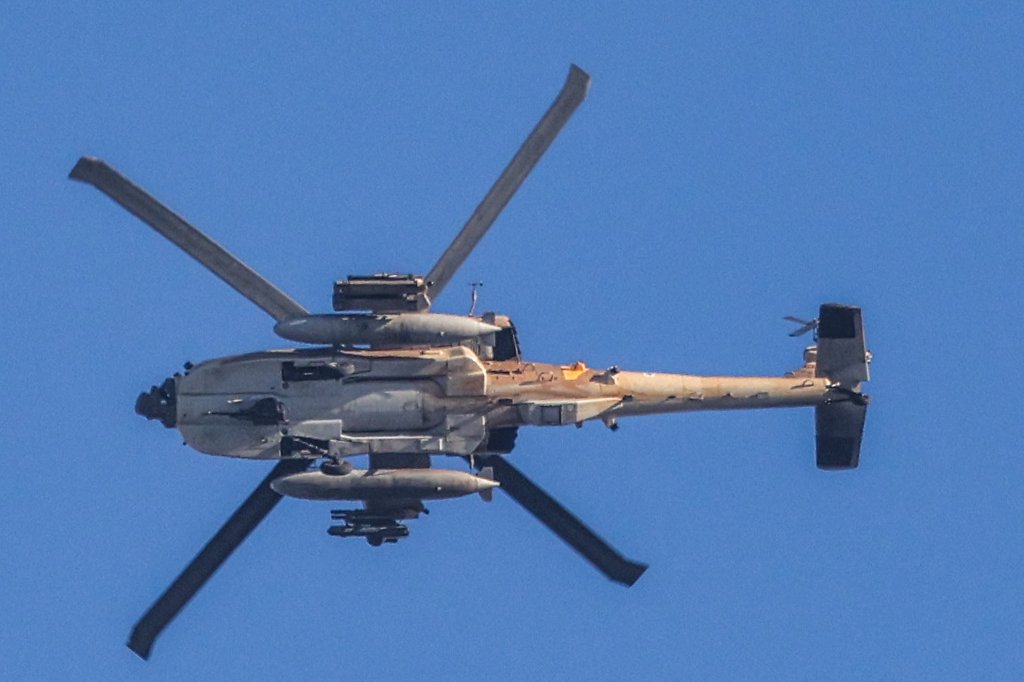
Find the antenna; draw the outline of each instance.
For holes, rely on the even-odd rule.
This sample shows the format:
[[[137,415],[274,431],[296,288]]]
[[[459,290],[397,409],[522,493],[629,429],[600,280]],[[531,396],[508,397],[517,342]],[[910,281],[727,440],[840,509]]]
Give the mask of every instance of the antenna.
[[[471,307],[469,312],[469,316],[472,317],[476,315],[476,308],[479,298],[479,289],[485,284],[481,281],[468,283],[472,287],[471,296]]]

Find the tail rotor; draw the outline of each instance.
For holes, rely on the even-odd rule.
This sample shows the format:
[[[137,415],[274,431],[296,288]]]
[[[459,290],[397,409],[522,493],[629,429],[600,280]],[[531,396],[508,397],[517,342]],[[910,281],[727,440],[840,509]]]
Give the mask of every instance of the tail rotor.
[[[814,330],[816,339],[817,335],[817,331],[819,323],[819,319],[807,320],[793,316],[786,316],[782,319],[801,326],[789,334],[790,337],[798,337]]]

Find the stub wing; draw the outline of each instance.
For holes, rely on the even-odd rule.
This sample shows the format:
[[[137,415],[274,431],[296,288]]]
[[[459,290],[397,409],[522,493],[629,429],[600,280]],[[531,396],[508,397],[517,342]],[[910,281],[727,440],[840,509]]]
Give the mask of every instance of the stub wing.
[[[345,509],[331,510],[332,521],[343,522],[328,528],[328,534],[338,537],[364,537],[372,546],[379,546],[384,543],[393,543],[409,535],[409,529],[401,522],[418,518],[421,513],[429,513],[421,499],[414,496],[385,494],[362,500],[363,509]],[[411,470],[428,471],[430,467],[430,457],[426,455],[414,455],[381,453],[369,455],[369,474],[386,470]],[[346,477],[354,475],[350,472]]]

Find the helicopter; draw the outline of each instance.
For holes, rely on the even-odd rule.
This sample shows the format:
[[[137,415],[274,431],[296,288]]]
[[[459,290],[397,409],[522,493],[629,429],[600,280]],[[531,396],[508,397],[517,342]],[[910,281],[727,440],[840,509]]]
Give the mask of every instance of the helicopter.
[[[621,418],[662,413],[808,406],[815,410],[817,467],[833,470],[857,468],[868,400],[860,385],[870,377],[861,308],[849,305],[825,303],[814,320],[787,318],[803,326],[793,334],[814,331],[815,344],[804,349],[804,365],[781,376],[748,377],[702,376],[590,368],[585,365],[525,361],[512,319],[494,312],[475,315],[476,287],[469,316],[434,312],[431,307],[588,94],[591,78],[573,64],[558,95],[453,241],[426,275],[387,273],[348,277],[334,283],[331,314],[312,313],[107,163],[94,157],[80,157],[68,177],[94,186],[195,259],[273,318],[276,335],[305,346],[248,353],[192,364],[137,397],[135,412],[179,432],[188,446],[208,455],[275,461],[273,468],[185,569],[134,626],[127,646],[147,660],[157,637],[282,498],[358,502],[359,508],[332,510],[329,535],[365,538],[373,546],[396,543],[410,533],[405,523],[427,512],[424,502],[476,494],[489,501],[495,489],[505,492],[611,580],[631,586],[648,567],[624,556],[508,461],[520,427],[576,425],[596,420],[615,431]],[[436,456],[463,458],[470,470],[432,468]],[[349,458],[368,455],[367,469],[355,468]]]

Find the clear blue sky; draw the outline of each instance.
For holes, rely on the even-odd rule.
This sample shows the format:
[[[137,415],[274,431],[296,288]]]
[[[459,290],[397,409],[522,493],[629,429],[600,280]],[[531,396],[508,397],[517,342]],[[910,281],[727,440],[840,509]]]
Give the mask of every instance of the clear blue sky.
[[[327,4],[315,10],[200,3],[6,4],[0,18],[0,180],[3,472],[0,481],[0,679],[724,679],[1011,679],[1024,669],[1024,475],[1020,293],[1024,252],[1024,12],[1018,3],[854,3],[836,9],[810,4],[667,4]],[[268,317],[96,191],[65,178],[79,154],[108,159],[311,309],[328,311],[332,280],[352,273],[429,268],[555,95],[573,61],[592,73],[591,95],[446,293],[439,309],[466,312],[470,280],[484,280],[483,305],[512,315],[530,359],[692,373],[779,374],[800,364],[802,342],[789,339],[783,314],[813,316],[822,301],[863,305],[875,377],[860,470],[826,474],[813,467],[813,414],[805,410],[671,416],[625,422],[617,434],[600,427],[523,431],[512,460],[627,554],[652,566],[631,590],[608,582],[507,498],[436,503],[405,543],[379,549],[326,536],[329,505],[285,500],[160,639],[148,664],[124,647],[130,627],[265,473],[266,464],[199,456],[170,432],[133,414],[135,395],[190,361],[280,345]]]

